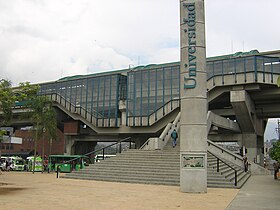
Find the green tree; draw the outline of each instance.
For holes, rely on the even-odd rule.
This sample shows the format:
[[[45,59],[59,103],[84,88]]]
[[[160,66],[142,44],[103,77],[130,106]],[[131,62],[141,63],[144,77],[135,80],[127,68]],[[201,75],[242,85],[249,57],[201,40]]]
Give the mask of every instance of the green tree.
[[[270,151],[270,156],[272,159],[277,161],[280,162],[280,142],[279,140],[273,144],[273,147]]]
[[[11,120],[12,116],[12,108],[14,105],[16,100],[16,96],[13,92],[10,81],[3,79],[1,80],[0,81],[0,111],[2,112],[2,116],[0,119],[0,125],[5,126],[9,124]]]
[[[0,82],[0,110],[1,114],[0,121],[0,127],[9,125],[12,118],[12,108],[14,105],[16,100],[16,96],[13,92],[12,90],[11,83],[9,80],[1,79]],[[7,131],[1,131],[0,134],[0,144],[2,144],[3,136],[6,132]],[[1,155],[1,147],[0,149],[0,157]]]
[[[0,146],[2,143],[3,137],[6,133],[6,131],[4,130],[0,130]],[[0,148],[0,158],[1,156],[1,146]]]
[[[34,159],[32,168],[33,174],[35,170],[35,162],[37,154],[37,146],[38,140],[46,135],[52,137],[50,138],[55,138],[56,130],[56,119],[55,112],[52,105],[52,102],[48,97],[44,96],[37,96],[37,97],[33,99],[30,103],[31,113],[30,111],[32,121],[33,121],[35,131],[34,148]]]
[[[28,82],[24,82],[26,83],[19,83],[19,85],[18,87],[14,89],[15,94],[16,93],[18,101],[25,102],[26,102],[25,105],[28,105],[28,102],[32,101],[33,99],[37,97],[37,94],[40,87],[37,85],[32,85]]]
[[[31,110],[23,117],[32,119],[33,126],[35,130],[34,151],[33,172],[34,174],[36,155],[37,157],[37,146],[38,140],[46,135],[51,138],[56,138],[56,114],[54,108],[53,110],[52,101],[48,97],[44,96],[38,96],[37,94],[39,89],[39,85],[32,85],[28,82],[20,83],[18,87],[14,88],[12,92],[15,97],[14,99],[18,102],[23,106]]]
[[[49,140],[50,150],[51,148],[51,143],[52,139],[56,139],[57,129],[56,113],[52,106],[52,102],[50,102],[50,106],[45,113],[44,118],[43,130],[42,149],[42,155],[44,158],[45,152],[45,146],[44,148],[45,142],[45,138],[46,136]],[[51,151],[50,152],[51,154]]]

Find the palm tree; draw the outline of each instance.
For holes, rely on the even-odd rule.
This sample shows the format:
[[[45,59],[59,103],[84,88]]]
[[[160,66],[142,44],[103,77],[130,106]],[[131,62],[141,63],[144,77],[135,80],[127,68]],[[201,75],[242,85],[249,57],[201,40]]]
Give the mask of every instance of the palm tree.
[[[55,112],[52,106],[52,102],[48,97],[44,96],[38,96],[32,100],[30,104],[31,112],[31,118],[34,123],[35,132],[34,149],[34,159],[32,167],[33,174],[35,170],[35,164],[37,153],[37,143],[39,139],[43,137],[44,133],[45,134],[53,138],[55,137],[56,131],[56,119]]]
[[[45,142],[45,137],[47,137],[49,138],[50,146],[50,151],[51,149],[51,143],[52,139],[56,139],[57,124],[56,119],[56,113],[52,107],[52,106],[47,110],[49,111],[45,112],[44,118],[43,131],[42,148],[42,154],[43,160],[44,162],[45,150],[45,146],[44,148]],[[51,152],[50,153],[51,155]]]

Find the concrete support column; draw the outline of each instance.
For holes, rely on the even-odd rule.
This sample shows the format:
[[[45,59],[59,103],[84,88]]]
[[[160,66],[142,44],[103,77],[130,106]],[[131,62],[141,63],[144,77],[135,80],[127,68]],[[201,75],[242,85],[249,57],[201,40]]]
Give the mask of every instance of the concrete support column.
[[[263,136],[258,136],[257,139],[257,155],[256,159],[257,163],[261,165],[262,166],[264,166],[264,140]]]
[[[122,100],[123,101],[119,101],[119,109],[121,113],[121,123],[120,121],[121,125],[125,126],[126,124],[126,101]]]
[[[187,192],[198,193],[207,192],[207,109],[206,82],[206,62],[205,39],[205,28],[204,5],[204,0],[180,0],[180,20],[181,42],[180,92],[181,104],[180,139],[180,192]]]
[[[249,161],[254,162],[255,159],[257,155],[257,135],[253,133],[250,133],[246,134],[242,134],[242,141],[240,146],[243,147],[244,145],[247,150],[247,154],[246,155]]]
[[[255,124],[254,119],[255,111],[255,107],[248,93],[244,90],[238,90],[234,91],[230,91],[230,99],[239,125],[242,132],[251,133],[255,133]]]
[[[65,150],[64,154],[66,155],[70,155],[74,154],[74,146],[73,148],[75,141],[75,140],[71,138],[73,137],[69,135],[65,135]]]
[[[249,161],[254,162],[258,164],[263,165],[263,150],[264,144],[263,140],[264,130],[264,122],[262,119],[258,119],[255,113],[255,106],[248,93],[244,90],[235,90],[230,92],[231,103],[235,112],[237,120],[242,132],[242,141],[240,142],[240,146],[244,146],[247,150],[247,156]]]
[[[240,142],[239,143],[240,146],[245,146],[246,150],[247,148],[247,153],[246,155],[249,161],[256,163],[263,166],[264,162],[263,157],[264,159],[263,150],[264,144],[263,137],[258,135],[254,133],[251,133],[247,134],[242,134],[242,141]]]

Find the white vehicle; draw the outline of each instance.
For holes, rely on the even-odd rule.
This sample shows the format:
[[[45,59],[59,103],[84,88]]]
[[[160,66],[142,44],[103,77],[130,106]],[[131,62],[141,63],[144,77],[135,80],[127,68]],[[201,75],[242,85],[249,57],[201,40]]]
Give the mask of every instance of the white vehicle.
[[[94,158],[94,162],[101,162],[99,161],[103,160],[103,155],[101,154],[97,154]],[[117,155],[104,155],[104,159],[105,159],[116,156]]]
[[[4,171],[6,168],[6,158],[8,157],[1,156],[0,163],[0,170]]]
[[[24,169],[24,162],[23,158],[15,156],[9,157],[11,160],[11,167],[10,165],[11,170],[18,171],[23,171]]]

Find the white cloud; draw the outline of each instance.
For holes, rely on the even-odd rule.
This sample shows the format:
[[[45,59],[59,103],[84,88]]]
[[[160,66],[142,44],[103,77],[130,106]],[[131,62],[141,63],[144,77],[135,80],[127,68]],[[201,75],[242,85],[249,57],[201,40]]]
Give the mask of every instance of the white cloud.
[[[105,1],[95,0],[16,0],[10,1],[0,0],[0,77],[12,80],[15,85],[19,82],[28,81],[35,83],[56,80],[63,76],[91,73],[122,68],[126,68],[130,65],[171,62],[179,60],[179,1],[163,0],[124,0],[120,1],[110,0]],[[276,49],[280,46],[279,31],[277,24],[280,15],[277,10],[280,3],[276,0],[272,0],[265,4],[259,0],[230,0],[226,1],[212,0],[206,2],[207,56],[217,55],[244,50],[258,49],[262,51]]]
[[[175,18],[167,18],[176,16],[178,3],[170,8],[168,0],[162,1],[134,1],[124,0],[120,3],[112,0],[104,1],[90,1],[86,0],[80,1],[61,1],[49,0],[41,1],[15,0],[9,4],[0,1],[0,18],[0,56],[1,74],[6,76],[16,84],[23,81],[40,82],[57,79],[62,76],[77,74],[82,74],[122,68],[127,68],[129,64],[136,64],[139,56],[143,62],[152,62],[148,57],[162,50],[164,40],[178,41],[178,32],[171,28],[179,28]]]
[[[206,18],[207,34],[207,56],[220,55],[224,53],[230,53],[244,50],[249,51],[253,49],[257,49],[260,51],[274,50],[279,49],[280,43],[280,39],[277,38],[280,32],[278,25],[278,21],[280,17],[278,9],[280,5],[279,0],[270,0],[266,2],[259,0],[230,0],[228,1],[213,0],[209,1],[206,1]]]

